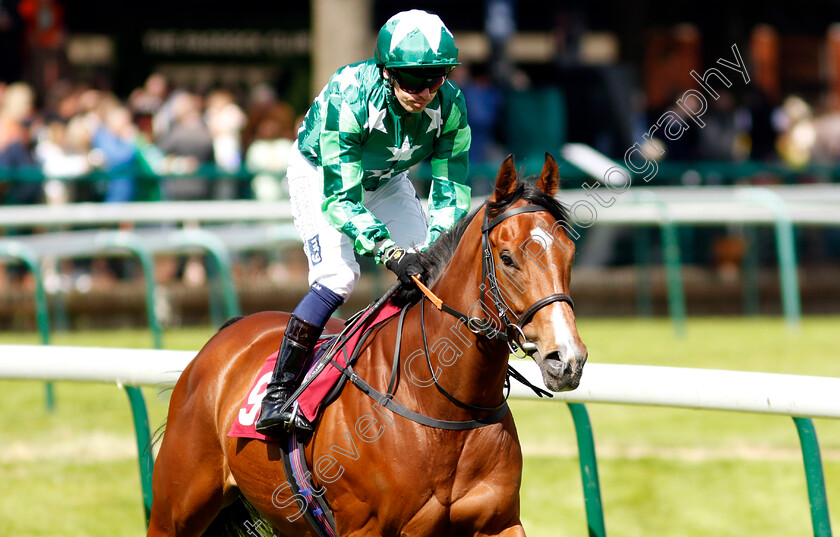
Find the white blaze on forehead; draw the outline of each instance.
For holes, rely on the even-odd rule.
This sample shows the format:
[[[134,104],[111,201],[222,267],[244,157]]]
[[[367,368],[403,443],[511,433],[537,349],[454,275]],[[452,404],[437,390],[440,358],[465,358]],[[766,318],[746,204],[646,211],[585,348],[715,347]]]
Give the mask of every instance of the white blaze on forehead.
[[[572,332],[569,326],[569,323],[562,311],[561,303],[558,302],[551,305],[552,309],[551,314],[551,321],[558,343],[566,343],[573,340]]]
[[[553,242],[553,238],[549,234],[543,227],[536,227],[531,230],[531,236],[542,240],[545,249],[548,249],[552,242]]]
[[[549,269],[549,259],[546,255],[548,251],[554,244],[553,236],[544,228],[540,226],[532,229],[530,233],[531,238],[526,241],[522,246],[523,253],[532,260],[535,261],[544,272]],[[553,293],[557,293],[561,292],[555,280],[554,285]],[[538,250],[530,245],[535,242],[543,248]]]

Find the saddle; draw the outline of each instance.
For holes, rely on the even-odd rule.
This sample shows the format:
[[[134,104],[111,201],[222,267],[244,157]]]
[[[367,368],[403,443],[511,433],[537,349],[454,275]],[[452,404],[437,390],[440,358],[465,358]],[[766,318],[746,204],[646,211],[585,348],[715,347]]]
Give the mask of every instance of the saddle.
[[[399,313],[400,308],[387,301],[379,310],[348,338],[345,344],[330,358],[327,354],[335,345],[340,335],[331,335],[320,339],[307,364],[307,373],[301,385],[305,389],[296,391],[297,396],[295,400],[298,410],[313,425],[323,410],[340,395],[347,379],[333,362],[337,363],[343,368],[351,363],[350,357],[355,356],[357,350],[360,345],[378,325]],[[256,431],[255,426],[261,405],[277,359],[279,350],[268,356],[255,378],[227,436],[241,438],[250,438],[262,440],[277,440],[278,438],[265,435]],[[348,325],[369,310],[364,309],[348,321]]]

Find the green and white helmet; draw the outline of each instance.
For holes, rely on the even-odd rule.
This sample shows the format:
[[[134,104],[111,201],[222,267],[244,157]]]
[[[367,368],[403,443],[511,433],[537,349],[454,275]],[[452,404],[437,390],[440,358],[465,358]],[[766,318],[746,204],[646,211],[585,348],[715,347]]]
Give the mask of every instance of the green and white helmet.
[[[398,13],[389,19],[379,31],[375,53],[376,63],[387,68],[453,67],[457,65],[458,50],[454,42],[454,37],[438,16],[421,10],[411,10]]]

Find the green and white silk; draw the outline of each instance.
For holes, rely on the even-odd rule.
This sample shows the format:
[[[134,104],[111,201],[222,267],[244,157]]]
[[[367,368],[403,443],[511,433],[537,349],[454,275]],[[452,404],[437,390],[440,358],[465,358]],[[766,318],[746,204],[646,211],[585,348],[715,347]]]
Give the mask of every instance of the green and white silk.
[[[438,16],[419,10],[410,10],[396,14],[387,21],[378,34],[375,52],[376,59],[379,64],[389,68],[408,67],[452,66],[459,65],[457,61],[458,50],[454,42],[454,36],[446,27]]]
[[[334,74],[306,115],[298,134],[298,146],[304,157],[323,170],[324,186],[322,209],[328,223],[351,238],[356,253],[373,256],[394,244],[384,224],[362,205],[365,190],[373,190],[430,156],[433,179],[429,197],[430,226],[424,249],[468,212],[470,207],[470,188],[467,183],[468,153],[471,138],[464,98],[459,88],[448,79],[422,113],[408,113],[394,98],[373,59],[343,67]]]

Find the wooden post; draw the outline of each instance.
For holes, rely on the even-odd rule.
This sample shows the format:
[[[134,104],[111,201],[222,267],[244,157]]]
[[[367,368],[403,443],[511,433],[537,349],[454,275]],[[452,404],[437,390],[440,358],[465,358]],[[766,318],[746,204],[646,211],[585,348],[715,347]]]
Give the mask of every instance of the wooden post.
[[[313,0],[311,4],[312,14],[312,65],[311,90],[313,98],[318,94],[336,69],[344,65],[367,59],[373,56],[376,29],[372,29],[373,19],[373,0]]]

